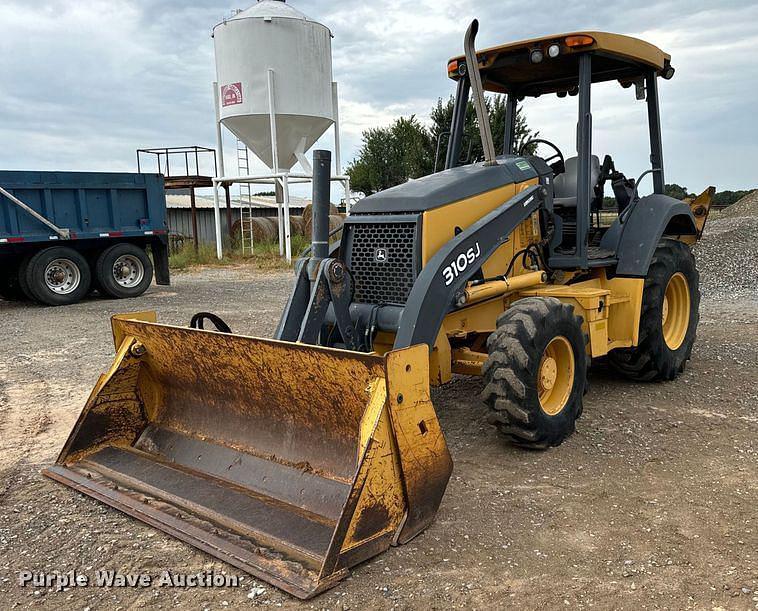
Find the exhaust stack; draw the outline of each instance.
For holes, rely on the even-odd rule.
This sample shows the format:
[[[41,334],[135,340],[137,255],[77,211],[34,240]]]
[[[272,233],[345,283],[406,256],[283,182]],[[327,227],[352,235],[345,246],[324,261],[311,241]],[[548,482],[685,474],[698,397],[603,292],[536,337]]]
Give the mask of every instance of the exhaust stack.
[[[496,156],[489,118],[484,96],[484,92],[475,49],[475,41],[479,26],[479,22],[475,19],[468,28],[464,43],[464,48],[469,79],[483,147],[485,159],[485,165],[496,165]]]

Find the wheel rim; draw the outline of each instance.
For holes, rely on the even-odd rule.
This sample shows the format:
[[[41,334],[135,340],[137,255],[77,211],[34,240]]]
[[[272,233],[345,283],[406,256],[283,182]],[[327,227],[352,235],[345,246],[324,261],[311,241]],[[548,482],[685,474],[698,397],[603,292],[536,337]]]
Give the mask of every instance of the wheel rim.
[[[113,277],[116,283],[125,288],[132,288],[139,285],[143,280],[145,273],[144,266],[138,258],[132,255],[123,255],[115,261],[112,269]]]
[[[672,350],[676,350],[683,344],[688,329],[690,317],[690,293],[687,280],[683,273],[677,272],[670,279],[665,291],[662,309],[662,326],[665,343]]]
[[[552,339],[543,352],[538,373],[538,394],[541,407],[544,412],[551,416],[559,414],[567,405],[574,384],[575,368],[575,359],[572,347],[567,338],[563,336],[559,336]]]
[[[45,269],[44,278],[46,286],[51,292],[62,295],[67,295],[75,291],[79,286],[81,282],[81,272],[76,264],[72,260],[62,258],[51,261]]]

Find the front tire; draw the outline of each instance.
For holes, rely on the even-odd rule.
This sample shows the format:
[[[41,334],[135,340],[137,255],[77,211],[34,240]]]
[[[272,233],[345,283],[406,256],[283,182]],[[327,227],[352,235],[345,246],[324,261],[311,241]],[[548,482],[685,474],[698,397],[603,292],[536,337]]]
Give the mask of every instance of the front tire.
[[[688,246],[676,240],[663,239],[657,248],[649,268],[643,293],[638,346],[613,350],[608,355],[611,366],[622,375],[637,381],[673,380],[685,370],[686,362],[690,359],[699,320],[699,305],[700,301],[699,278],[693,254]]]
[[[489,419],[509,440],[518,445],[536,449],[544,449],[561,444],[575,429],[575,422],[582,413],[588,363],[586,350],[587,338],[582,330],[582,318],[574,314],[574,308],[554,298],[531,297],[517,301],[498,318],[498,328],[487,341],[489,356],[483,367],[485,387],[481,397],[492,410]]]
[[[69,305],[78,302],[88,293],[91,283],[91,271],[85,258],[79,252],[67,247],[52,247],[39,252],[29,261],[24,274],[25,284],[31,297],[43,304],[53,306]]]
[[[98,258],[95,268],[98,289],[106,296],[118,299],[138,297],[146,291],[152,282],[154,272],[152,263],[143,248],[129,243],[121,243],[112,246],[105,250]]]

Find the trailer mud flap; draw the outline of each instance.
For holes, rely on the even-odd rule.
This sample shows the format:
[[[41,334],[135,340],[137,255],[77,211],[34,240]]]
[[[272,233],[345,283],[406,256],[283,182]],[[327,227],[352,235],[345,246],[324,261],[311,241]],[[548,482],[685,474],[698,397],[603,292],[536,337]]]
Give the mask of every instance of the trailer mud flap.
[[[112,324],[118,355],[109,371],[101,376],[56,463],[44,474],[141,520],[302,598],[310,598],[346,576],[348,568],[418,534],[433,521],[453,465],[428,392],[428,347],[416,346],[379,356],[156,324],[152,312],[115,317]]]

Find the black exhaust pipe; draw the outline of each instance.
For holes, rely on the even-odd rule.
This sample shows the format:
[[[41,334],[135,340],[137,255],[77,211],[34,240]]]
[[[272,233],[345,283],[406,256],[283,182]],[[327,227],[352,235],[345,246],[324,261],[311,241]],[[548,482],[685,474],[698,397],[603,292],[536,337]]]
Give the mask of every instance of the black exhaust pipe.
[[[315,150],[313,154],[313,186],[312,209],[312,256],[317,259],[323,259],[329,257],[329,227],[331,172],[331,152],[326,150]]]

